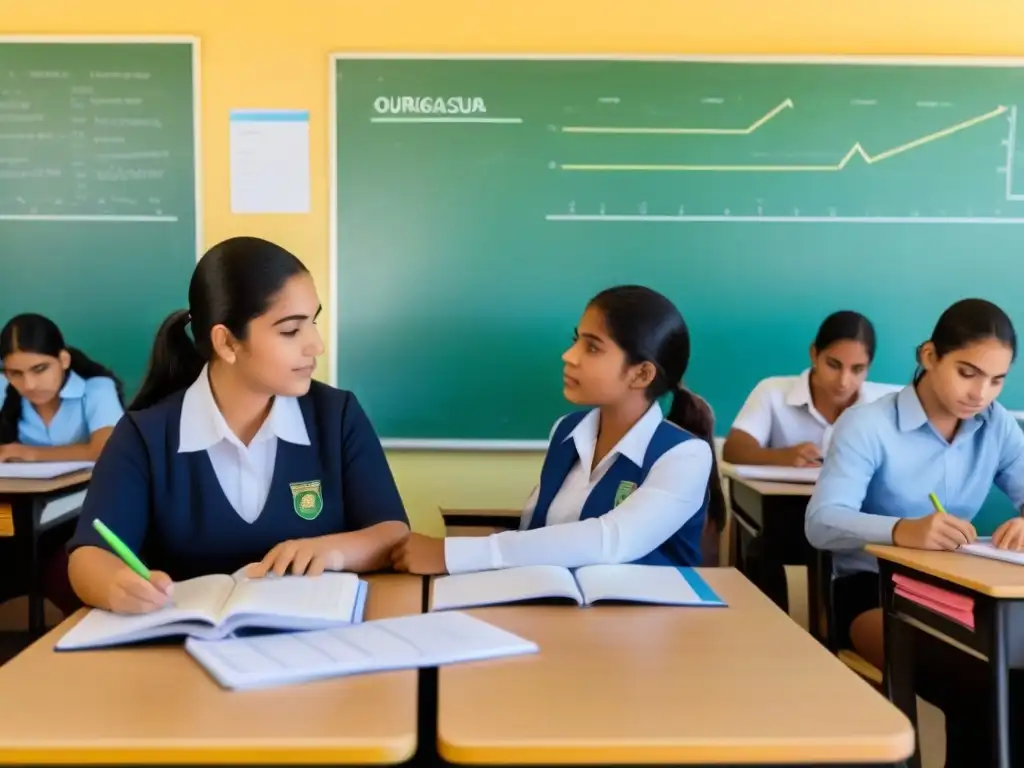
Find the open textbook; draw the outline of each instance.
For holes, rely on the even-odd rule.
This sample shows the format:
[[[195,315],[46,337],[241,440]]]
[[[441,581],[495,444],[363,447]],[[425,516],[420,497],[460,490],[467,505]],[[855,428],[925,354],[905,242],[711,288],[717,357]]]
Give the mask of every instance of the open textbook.
[[[569,600],[581,606],[607,601],[695,606],[721,606],[726,605],[711,589],[703,578],[692,568],[624,564],[586,566],[573,570],[559,566],[527,566],[446,576],[435,579],[432,586],[431,611],[538,600]]]
[[[369,621],[353,626],[299,633],[270,635],[215,641],[188,639],[185,644],[186,651],[223,687],[229,689],[250,689],[379,671],[428,667],[538,652],[538,646],[532,642],[462,612],[431,613]]]
[[[76,462],[0,462],[0,479],[32,479],[37,480],[52,479],[85,470],[92,470],[95,463],[86,461]]]
[[[973,544],[959,546],[958,552],[1002,561],[1019,565],[1024,565],[1024,551],[1017,551],[1001,549],[994,546],[991,542],[991,537],[978,537]]]
[[[367,584],[355,574],[330,572],[317,576],[269,576],[257,579],[245,578],[244,569],[233,575],[210,575],[174,583],[171,605],[153,613],[141,615],[122,615],[94,609],[57,642],[56,650],[70,650],[127,644],[164,637],[185,636],[213,640],[227,637],[242,629],[289,630],[310,630],[362,622]]]

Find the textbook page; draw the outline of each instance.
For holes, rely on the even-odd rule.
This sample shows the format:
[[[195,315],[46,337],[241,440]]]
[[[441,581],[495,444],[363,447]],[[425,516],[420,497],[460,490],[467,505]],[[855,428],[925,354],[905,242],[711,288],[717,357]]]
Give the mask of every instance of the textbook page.
[[[162,609],[148,614],[126,615],[94,608],[55,645],[58,650],[116,645],[163,637],[185,634],[220,636],[220,632],[213,629],[217,624],[223,608],[235,586],[233,578],[222,574],[201,577],[174,583],[171,604]]]
[[[431,610],[441,610],[518,602],[549,598],[565,598],[582,606],[583,598],[572,574],[568,569],[560,566],[525,566],[445,576],[433,580]]]
[[[577,569],[575,576],[587,604],[608,600],[667,605],[686,605],[691,606],[724,604],[701,577],[691,568],[626,564],[585,566]]]
[[[360,587],[366,584],[355,573],[337,572],[326,572],[317,576],[278,576],[270,575],[255,579],[240,578],[229,596],[219,617],[226,629],[251,625],[270,628],[315,629],[351,622],[360,597]]]
[[[535,643],[461,612],[449,611],[378,620],[331,629],[215,641],[187,640],[185,650],[224,688],[237,690],[258,688],[377,671],[418,668],[538,652],[538,647]]]

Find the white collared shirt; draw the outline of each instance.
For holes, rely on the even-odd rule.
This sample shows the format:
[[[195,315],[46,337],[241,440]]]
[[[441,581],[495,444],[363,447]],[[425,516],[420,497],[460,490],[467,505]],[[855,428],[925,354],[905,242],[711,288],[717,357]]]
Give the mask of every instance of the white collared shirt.
[[[807,369],[797,376],[782,376],[766,378],[757,385],[748,397],[732,425],[732,429],[743,431],[753,437],[762,448],[785,448],[806,442],[815,444],[822,452],[827,451],[833,427],[814,406],[811,395],[809,378],[811,369]],[[864,381],[855,405],[872,402],[889,393],[899,391],[901,386]]]
[[[268,496],[276,462],[278,439],[299,445],[310,445],[310,440],[297,398],[277,396],[266,419],[248,446],[244,445],[228,426],[213,396],[208,377],[208,367],[204,367],[201,374],[185,393],[181,410],[179,453],[206,451],[223,492],[231,505],[241,518],[250,524],[259,518]]]
[[[566,439],[573,440],[579,457],[552,501],[544,527],[526,531],[535,509],[539,488],[534,489],[523,512],[519,531],[504,532],[485,537],[454,537],[445,539],[445,556],[448,572],[453,573],[530,565],[554,565],[572,567],[594,564],[631,562],[650,553],[666,541],[703,507],[712,465],[711,447],[701,439],[690,439],[670,449],[655,462],[644,481],[625,501],[599,517],[579,520],[589,494],[620,455],[638,465],[642,465],[647,448],[664,416],[656,402],[591,472],[599,425],[599,409],[589,412]]]

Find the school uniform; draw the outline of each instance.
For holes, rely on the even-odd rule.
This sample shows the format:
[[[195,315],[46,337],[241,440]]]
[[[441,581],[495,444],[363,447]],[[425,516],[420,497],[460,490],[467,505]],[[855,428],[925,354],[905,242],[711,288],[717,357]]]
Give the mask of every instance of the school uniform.
[[[799,376],[780,376],[767,378],[758,383],[746,400],[731,427],[751,435],[762,448],[776,449],[789,447],[802,443],[812,443],[824,452],[828,447],[833,427],[814,406],[810,385],[810,369],[806,369]],[[864,381],[855,404],[871,403],[885,395],[900,390],[899,386]]]
[[[571,567],[602,563],[636,563],[685,566],[701,564],[700,542],[709,499],[708,486],[713,458],[709,444],[664,419],[659,405],[655,403],[591,472],[599,426],[599,409],[571,414],[558,421],[552,431],[540,479],[523,512],[519,531],[499,533],[488,537],[452,537],[445,539],[445,561],[450,573],[544,564]]]
[[[31,403],[23,397],[21,401],[21,414],[18,425],[18,442],[27,446],[52,447],[87,443],[92,433],[101,429],[114,427],[124,413],[114,381],[107,377],[83,378],[70,370],[65,382],[59,393],[60,405],[50,424],[46,424]],[[8,381],[4,376],[0,375],[0,407],[5,403]]]
[[[164,570],[176,581],[214,573],[230,573],[262,559],[273,547],[284,541],[358,530],[387,521],[409,522],[379,440],[354,394],[314,382],[306,395],[298,398],[276,396],[267,419],[247,447],[231,432],[214,400],[206,368],[192,386],[150,408],[128,414],[111,437],[94,471],[90,492],[69,549],[90,545],[109,549],[91,526],[98,517],[153,569]]]
[[[806,513],[805,533],[813,547],[832,551],[836,582],[832,593],[841,643],[848,642],[848,626],[860,613],[880,606],[877,560],[861,550],[866,544],[893,544],[893,529],[900,519],[925,517],[935,512],[928,494],[935,493],[949,514],[971,521],[981,508],[994,482],[1020,510],[1024,504],[1024,433],[1003,405],[995,402],[974,417],[963,421],[949,443],[930,424],[913,385],[845,414],[838,420],[830,449]],[[981,746],[959,740],[949,746],[960,756],[946,765],[990,764],[983,756],[989,731],[985,724],[987,696],[983,694],[988,668],[923,633],[917,633],[917,654],[922,670],[917,676],[920,694],[947,711],[947,736],[962,733],[967,737],[981,733]],[[947,685],[941,670],[957,669],[957,685]],[[957,721],[971,721],[971,727],[949,727],[951,712]]]

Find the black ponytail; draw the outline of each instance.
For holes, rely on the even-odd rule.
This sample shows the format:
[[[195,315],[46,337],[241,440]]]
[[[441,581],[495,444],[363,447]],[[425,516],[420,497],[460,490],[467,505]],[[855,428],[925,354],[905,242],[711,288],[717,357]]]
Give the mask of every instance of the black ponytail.
[[[705,399],[685,388],[680,388],[674,393],[667,420],[704,440],[710,445],[712,452],[712,470],[709,482],[708,519],[719,533],[724,529],[726,513],[726,505],[719,472],[714,442],[714,415],[709,403]]]
[[[0,331],[0,360],[15,352],[27,352],[57,358],[66,351],[70,358],[69,370],[84,379],[109,378],[114,382],[119,400],[124,405],[123,385],[119,378],[108,368],[91,359],[79,349],[67,346],[62,333],[56,323],[42,315],[27,313],[12,318]],[[22,408],[22,397],[10,382],[6,389],[4,402],[0,410],[0,444],[18,442],[18,425],[20,421]]]
[[[714,416],[707,402],[694,393],[682,387],[682,381],[690,362],[690,335],[682,315],[671,301],[661,294],[643,286],[619,286],[600,292],[589,304],[601,311],[610,336],[624,351],[630,366],[650,361],[657,370],[654,379],[645,391],[651,403],[672,391],[674,395],[668,420],[708,443],[712,452],[712,472],[709,478],[708,519],[720,532],[725,522],[725,506],[714,446]]]
[[[278,245],[255,237],[235,237],[215,245],[200,259],[191,278],[188,295],[189,309],[175,311],[164,322],[156,335],[144,381],[129,410],[144,409],[189,386],[197,379],[203,367],[213,356],[211,333],[215,326],[222,325],[239,341],[246,340],[249,322],[266,312],[276,295],[291,277],[308,271],[298,258]],[[191,326],[191,338],[187,326]]]
[[[156,335],[143,383],[130,406],[130,410],[140,410],[156,404],[172,394],[191,385],[198,377],[205,364],[187,330],[190,319],[188,310],[179,310],[174,312],[163,322]]]

